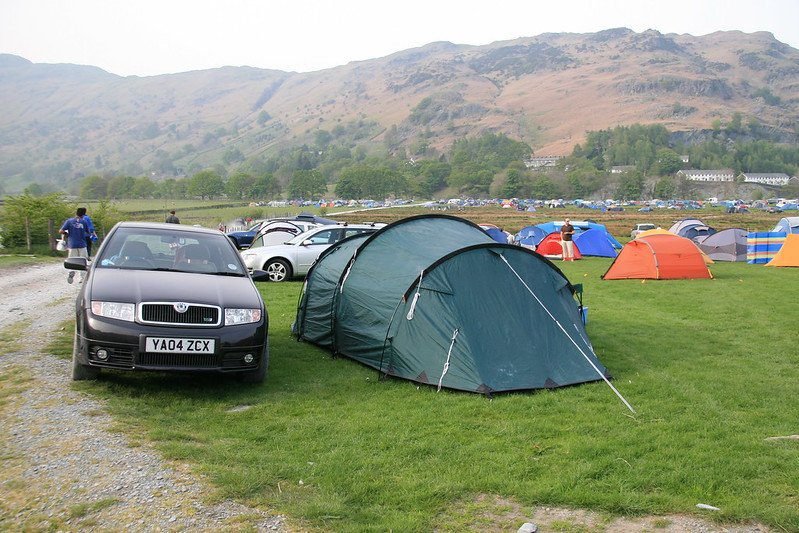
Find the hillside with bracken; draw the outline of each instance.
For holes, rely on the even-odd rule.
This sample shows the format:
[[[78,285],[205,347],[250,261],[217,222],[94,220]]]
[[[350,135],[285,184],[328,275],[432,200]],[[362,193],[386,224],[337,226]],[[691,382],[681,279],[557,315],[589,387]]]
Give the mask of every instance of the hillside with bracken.
[[[318,144],[320,138],[362,150],[404,157],[434,157],[447,152],[454,140],[497,131],[529,144],[537,155],[566,155],[592,131],[631,123],[659,123],[686,136],[725,123],[736,113],[780,141],[796,143],[799,121],[799,51],[765,33],[719,32],[703,36],[664,34],[651,30],[640,33],[621,28],[586,34],[547,34],[475,47],[442,42],[317,72],[299,73],[243,67],[232,67],[148,77],[120,77],[91,66],[35,64],[14,55],[0,55],[0,177],[6,191],[17,190],[29,182],[70,182],[92,173],[146,174],[157,177],[186,175],[212,165],[235,166],[248,159],[273,155],[293,146]]]

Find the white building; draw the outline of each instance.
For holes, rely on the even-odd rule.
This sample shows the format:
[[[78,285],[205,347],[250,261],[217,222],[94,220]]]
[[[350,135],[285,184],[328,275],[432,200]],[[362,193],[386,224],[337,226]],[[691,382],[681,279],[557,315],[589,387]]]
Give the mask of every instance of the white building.
[[[743,182],[748,183],[756,183],[768,185],[779,186],[787,185],[791,178],[787,174],[781,173],[742,173],[740,177],[743,177]]]
[[[718,182],[730,182],[734,181],[734,174],[733,170],[729,169],[703,170],[679,170],[676,175],[685,177],[685,179],[693,181]]]
[[[532,168],[553,167],[557,165],[557,163],[565,156],[533,156],[528,159],[524,161],[526,168]]]

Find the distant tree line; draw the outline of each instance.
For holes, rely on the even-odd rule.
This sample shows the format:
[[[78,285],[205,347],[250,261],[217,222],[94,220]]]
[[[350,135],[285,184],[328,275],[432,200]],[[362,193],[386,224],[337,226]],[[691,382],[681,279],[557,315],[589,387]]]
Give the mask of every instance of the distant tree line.
[[[740,114],[735,114],[728,122],[702,134],[701,142],[685,143],[674,142],[675,135],[661,125],[633,125],[589,132],[584,143],[579,144],[555,169],[528,169],[523,162],[533,153],[530,146],[505,135],[489,132],[455,141],[446,153],[440,153],[428,145],[426,134],[419,134],[410,158],[398,141],[400,133],[396,125],[385,130],[384,149],[370,152],[363,146],[337,144],[343,132],[316,130],[311,144],[287,148],[270,157],[253,156],[246,159],[241,152],[229,151],[228,163],[237,162],[234,171],[221,164],[196,171],[188,177],[157,180],[147,176],[91,175],[82,179],[77,192],[82,198],[111,200],[129,198],[264,200],[286,197],[313,200],[333,197],[382,199],[388,196],[429,198],[444,194],[482,197],[555,198],[585,198],[600,194],[625,199],[638,199],[650,194],[659,197],[690,196],[692,184],[675,177],[680,168],[729,168],[737,172],[781,172],[795,176],[799,165],[799,150],[796,145],[778,144],[769,140],[753,140],[763,127],[752,120],[745,124]],[[372,123],[362,123],[355,132],[372,133]],[[610,173],[614,166],[627,166],[626,173]],[[687,154],[690,163],[682,163]]]

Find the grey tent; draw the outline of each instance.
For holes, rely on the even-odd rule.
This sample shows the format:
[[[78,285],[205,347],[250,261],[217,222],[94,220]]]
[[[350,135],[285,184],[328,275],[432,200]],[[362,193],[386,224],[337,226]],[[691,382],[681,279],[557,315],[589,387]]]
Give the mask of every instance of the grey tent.
[[[295,323],[295,334],[390,375],[435,386],[484,393],[557,387],[608,378],[606,370],[597,359],[586,334],[573,286],[554,264],[527,249],[495,242],[472,222],[445,215],[424,215],[401,220],[376,232],[359,245],[340,248],[321,257],[308,276]],[[352,251],[352,256],[347,265],[341,259]],[[315,304],[332,300],[332,308]],[[331,285],[340,269],[336,287]]]
[[[747,261],[747,240],[748,232],[739,228],[730,228],[709,235],[703,238],[696,238],[695,241],[700,249],[709,257],[715,261]]]
[[[683,225],[676,234],[679,236],[684,237],[695,241],[716,233],[715,229],[709,226],[701,224],[691,224],[687,225]]]

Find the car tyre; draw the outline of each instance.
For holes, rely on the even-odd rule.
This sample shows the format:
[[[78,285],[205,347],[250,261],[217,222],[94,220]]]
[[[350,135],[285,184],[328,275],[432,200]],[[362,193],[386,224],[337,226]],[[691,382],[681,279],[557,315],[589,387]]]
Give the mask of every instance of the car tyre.
[[[265,264],[263,270],[266,271],[269,276],[269,280],[273,282],[283,282],[290,278],[291,274],[291,267],[287,262],[281,259],[272,259]]]
[[[100,369],[81,364],[78,360],[78,351],[79,353],[77,330],[76,330],[73,337],[72,371],[72,380],[75,381],[92,380],[97,379]]]
[[[268,340],[262,352],[261,361],[258,369],[254,371],[243,373],[239,375],[239,380],[244,383],[260,384],[266,379],[268,373],[269,355],[269,351]]]

